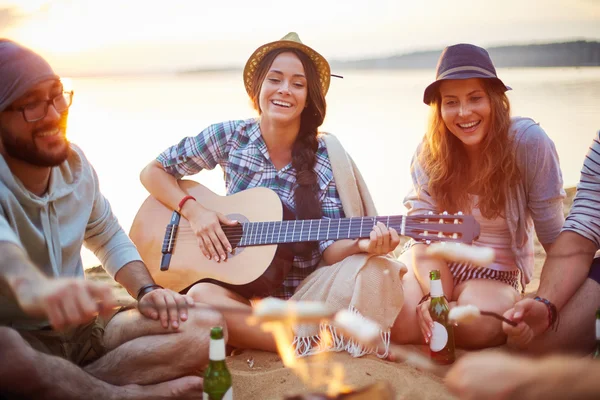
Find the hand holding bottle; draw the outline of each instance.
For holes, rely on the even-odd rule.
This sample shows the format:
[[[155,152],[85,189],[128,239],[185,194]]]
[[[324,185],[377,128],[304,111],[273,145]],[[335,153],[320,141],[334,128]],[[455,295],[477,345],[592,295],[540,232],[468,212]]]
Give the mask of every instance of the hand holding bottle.
[[[431,301],[429,298],[421,303],[417,307],[417,315],[420,328],[424,338],[425,343],[428,345],[432,335],[433,321],[429,312]]]

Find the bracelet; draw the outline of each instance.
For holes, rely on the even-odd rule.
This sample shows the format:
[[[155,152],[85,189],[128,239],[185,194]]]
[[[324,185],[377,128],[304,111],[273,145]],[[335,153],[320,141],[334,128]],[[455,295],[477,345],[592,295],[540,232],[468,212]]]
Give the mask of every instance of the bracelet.
[[[179,202],[177,211],[180,215],[181,213],[182,207],[183,207],[185,203],[189,200],[196,200],[193,196],[189,195],[185,195],[187,196],[184,196],[180,202]]]
[[[151,284],[147,284],[142,286],[138,291],[137,296],[136,298],[138,302],[143,298],[143,296],[152,291],[158,289],[163,289],[163,287],[157,284],[153,283]]]
[[[548,327],[545,329],[552,328],[556,332],[558,328],[558,317],[559,319],[558,311],[555,305],[547,299],[537,296],[533,299],[546,305],[548,313]]]

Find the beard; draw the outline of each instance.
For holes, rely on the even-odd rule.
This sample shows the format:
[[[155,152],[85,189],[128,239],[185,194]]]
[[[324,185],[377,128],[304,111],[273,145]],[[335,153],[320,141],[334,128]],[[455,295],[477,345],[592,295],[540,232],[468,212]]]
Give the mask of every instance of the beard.
[[[11,157],[39,167],[53,167],[59,165],[67,159],[70,153],[70,147],[65,135],[67,125],[68,113],[65,113],[57,123],[44,125],[36,129],[29,138],[22,138],[5,129],[0,129],[0,140],[7,155]],[[37,144],[35,138],[36,132],[46,131],[46,130],[57,128],[61,131],[57,135],[62,135],[62,140],[46,148],[40,148]]]

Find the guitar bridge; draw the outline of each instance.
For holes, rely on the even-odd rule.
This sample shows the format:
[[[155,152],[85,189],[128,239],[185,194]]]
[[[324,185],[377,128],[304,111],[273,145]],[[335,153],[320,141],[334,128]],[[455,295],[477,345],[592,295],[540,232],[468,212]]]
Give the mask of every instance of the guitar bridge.
[[[175,244],[177,232],[179,226],[180,218],[180,214],[175,210],[172,215],[171,219],[169,223],[166,227],[165,235],[163,240],[162,251],[161,249],[162,254],[160,268],[161,271],[167,271],[169,268],[171,257]]]

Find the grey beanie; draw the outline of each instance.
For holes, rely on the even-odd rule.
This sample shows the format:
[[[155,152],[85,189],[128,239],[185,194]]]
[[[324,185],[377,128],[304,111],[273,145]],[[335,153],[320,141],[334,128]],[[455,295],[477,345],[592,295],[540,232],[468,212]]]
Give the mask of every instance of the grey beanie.
[[[0,39],[0,112],[4,111],[7,107],[20,97],[24,95],[30,88],[40,82],[51,79],[59,79],[51,67],[42,57],[31,50],[15,42],[5,39]]]

